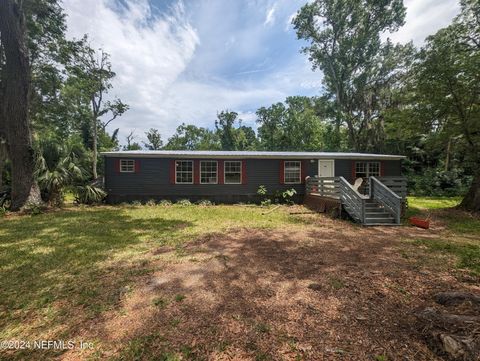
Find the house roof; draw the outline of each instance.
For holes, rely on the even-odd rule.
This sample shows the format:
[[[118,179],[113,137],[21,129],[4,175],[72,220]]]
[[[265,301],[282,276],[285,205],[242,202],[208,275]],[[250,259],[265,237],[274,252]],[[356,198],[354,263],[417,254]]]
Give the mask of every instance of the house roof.
[[[397,160],[404,159],[406,156],[396,155],[361,153],[325,152],[288,152],[254,151],[200,151],[178,150],[146,151],[142,149],[137,151],[123,151],[103,152],[100,154],[106,157],[139,158],[229,158],[258,158],[262,159],[266,158],[273,159],[351,159],[366,160],[370,159],[387,160]]]

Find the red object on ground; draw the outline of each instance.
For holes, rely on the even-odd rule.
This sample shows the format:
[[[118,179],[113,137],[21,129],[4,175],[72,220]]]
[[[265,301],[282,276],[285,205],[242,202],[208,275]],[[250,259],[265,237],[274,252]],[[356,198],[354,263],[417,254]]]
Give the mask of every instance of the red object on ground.
[[[412,225],[422,228],[427,229],[429,229],[429,225],[430,223],[428,219],[423,219],[415,217],[410,217],[409,220]]]

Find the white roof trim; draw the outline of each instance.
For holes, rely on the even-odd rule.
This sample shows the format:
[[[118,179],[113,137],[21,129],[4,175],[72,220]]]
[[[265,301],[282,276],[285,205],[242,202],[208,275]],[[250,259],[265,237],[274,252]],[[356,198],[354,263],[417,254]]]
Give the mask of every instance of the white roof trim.
[[[193,159],[198,158],[217,158],[240,159],[250,158],[263,159],[341,159],[364,160],[372,159],[385,160],[399,160],[407,157],[400,155],[375,154],[367,153],[353,153],[331,152],[277,152],[255,151],[170,151],[125,151],[103,152],[100,154],[106,157],[125,158],[189,158]]]

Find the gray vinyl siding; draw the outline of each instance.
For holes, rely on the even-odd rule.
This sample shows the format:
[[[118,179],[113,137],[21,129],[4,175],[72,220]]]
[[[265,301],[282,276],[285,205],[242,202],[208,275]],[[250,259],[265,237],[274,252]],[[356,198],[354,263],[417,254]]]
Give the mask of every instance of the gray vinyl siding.
[[[293,188],[297,191],[297,201],[301,201],[305,191],[305,184],[280,184],[280,159],[245,159],[247,176],[246,184],[170,184],[170,165],[173,158],[133,158],[139,165],[139,171],[135,173],[119,173],[116,169],[116,157],[105,157],[105,185],[108,195],[108,202],[113,203],[136,200],[145,201],[151,199],[167,199],[176,200],[185,198],[194,201],[202,199],[209,199],[215,202],[225,202],[258,201],[257,190],[260,185],[264,185],[270,194]],[[344,176],[348,181],[351,177],[351,160],[337,160],[335,162],[335,176]],[[401,170],[400,161],[390,161],[384,161],[385,167],[385,175],[400,175]],[[305,160],[303,164],[307,166],[305,174],[310,177],[318,174],[318,159],[314,160]],[[212,159],[216,161],[233,159]],[[211,159],[199,159],[203,160],[213,160]]]
[[[351,170],[352,160],[338,159],[336,160],[335,161],[335,176],[338,177],[343,176],[346,180],[350,180],[351,176]]]
[[[384,171],[384,175],[387,176],[401,176],[402,174],[402,161],[400,160],[389,160],[383,162],[385,168]]]
[[[195,201],[201,199],[210,199],[217,202],[235,202],[251,200],[257,200],[257,190],[260,185],[264,185],[269,193],[273,194],[278,191],[282,191],[293,188],[297,191],[299,197],[303,196],[305,189],[304,184],[280,184],[280,159],[246,159],[246,184],[170,184],[170,165],[173,158],[135,158],[135,161],[140,163],[138,173],[119,173],[115,168],[115,157],[105,157],[105,187],[109,196],[108,201],[114,203],[125,201],[156,199],[171,199],[175,200],[185,198]],[[303,163],[307,165],[306,175],[312,176],[317,173],[317,162],[312,162],[308,160]],[[214,159],[219,161],[224,159]]]

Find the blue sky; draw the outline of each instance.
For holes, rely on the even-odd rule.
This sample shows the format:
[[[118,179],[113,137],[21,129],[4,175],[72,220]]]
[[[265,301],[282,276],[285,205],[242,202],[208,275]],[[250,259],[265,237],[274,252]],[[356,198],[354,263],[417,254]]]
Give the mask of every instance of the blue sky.
[[[134,130],[137,142],[144,140],[144,132],[152,127],[159,129],[164,140],[183,122],[209,127],[213,126],[217,111],[225,109],[237,111],[245,124],[255,126],[255,109],[283,100],[290,95],[315,95],[321,93],[321,73],[312,71],[305,54],[299,53],[303,43],[297,39],[290,23],[293,16],[306,0],[117,0],[64,0],[70,37],[79,37],[88,32],[94,46],[103,47],[111,56],[113,67],[117,74],[111,95],[118,96],[130,106],[130,111],[110,125],[109,129],[120,128],[120,139],[123,144],[126,134]],[[406,0],[407,12],[406,24],[398,33],[389,35],[393,40],[404,43],[411,40],[420,47],[425,37],[448,24],[458,12],[458,5],[456,0]]]

